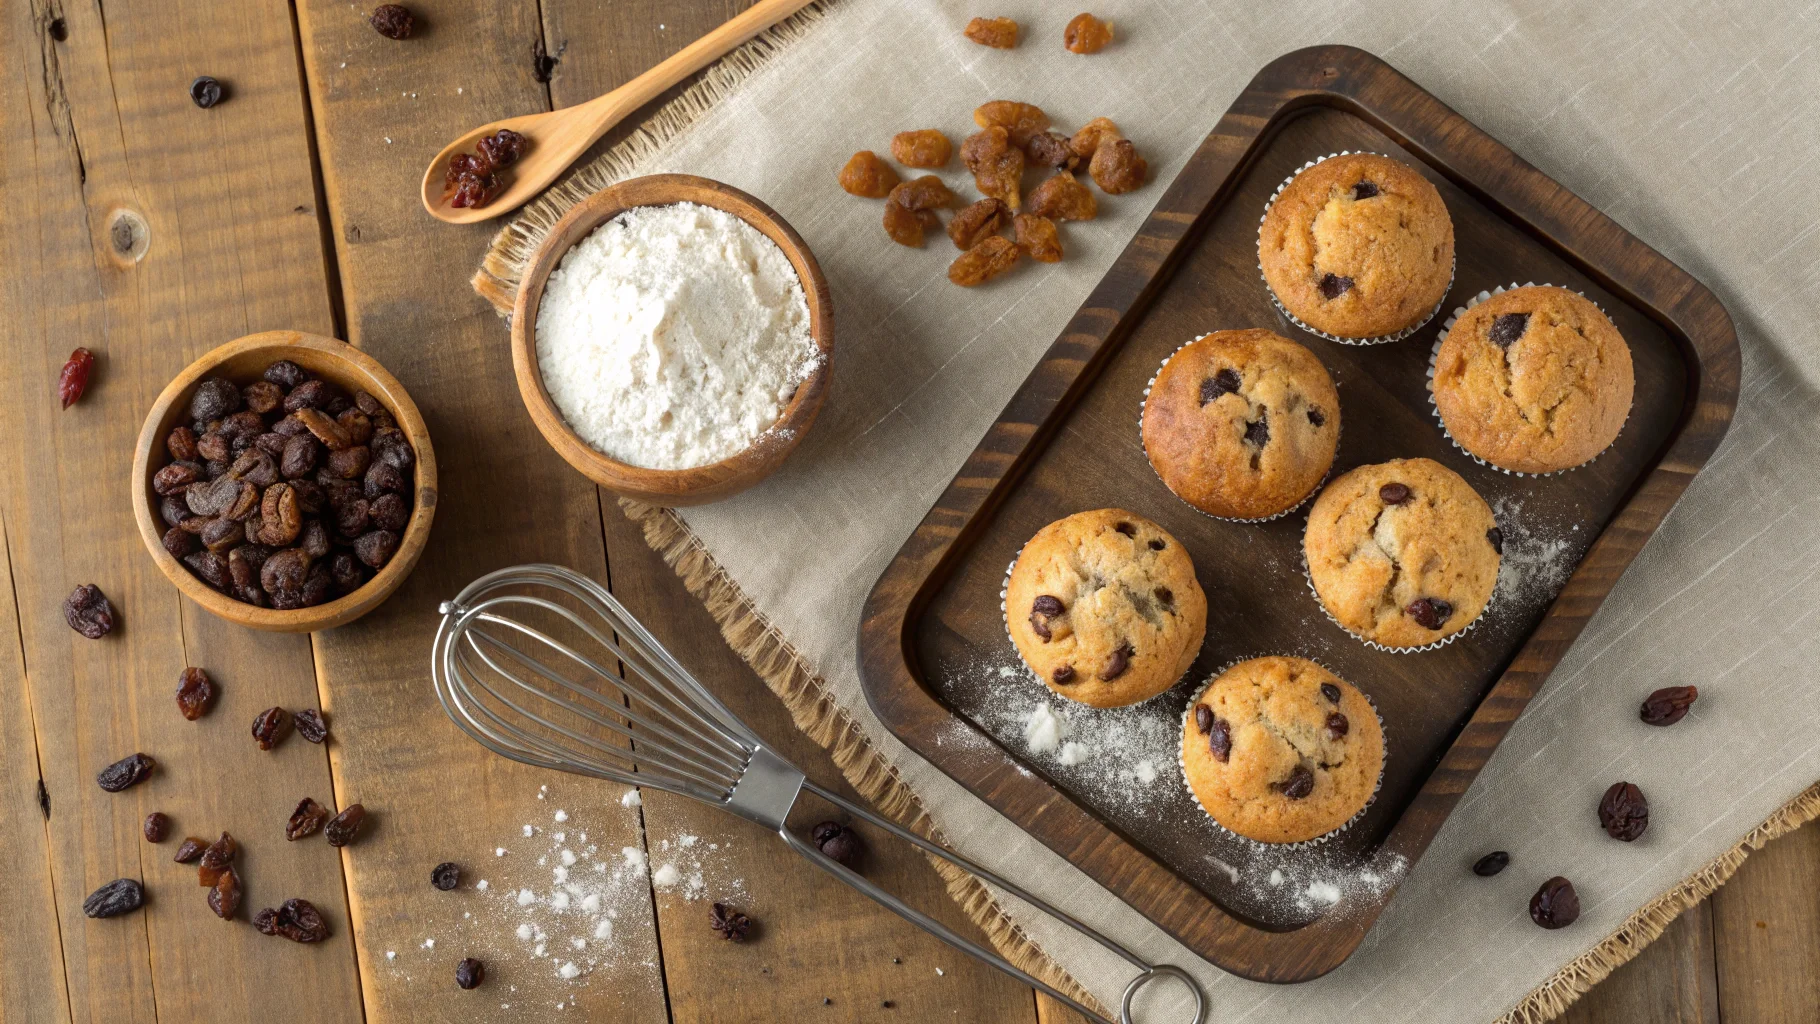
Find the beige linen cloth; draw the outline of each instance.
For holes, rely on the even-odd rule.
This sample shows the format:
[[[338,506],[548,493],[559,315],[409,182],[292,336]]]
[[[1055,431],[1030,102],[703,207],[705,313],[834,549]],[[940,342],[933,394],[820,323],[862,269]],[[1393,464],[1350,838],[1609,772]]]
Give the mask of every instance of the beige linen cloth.
[[[811,244],[833,288],[837,342],[832,396],[802,447],[773,479],[736,499],[679,514],[631,508],[799,716],[867,791],[897,811],[914,811],[905,784],[950,842],[1155,960],[1191,966],[1207,989],[1215,1022],[1544,1020],[1655,935],[1673,914],[1730,874],[1746,836],[1757,842],[1813,815],[1820,769],[1820,703],[1813,688],[1820,616],[1820,203],[1820,14],[1809,0],[1581,4],[1401,0],[1383,3],[1094,0],[1120,37],[1103,55],[1079,58],[1061,50],[1062,25],[1080,8],[1030,0],[843,0],[739,52],[654,127],[531,209],[502,235],[476,287],[508,304],[516,261],[573,196],[628,174],[683,170],[727,181],[772,204]],[[1354,957],[1325,979],[1282,988],[1242,981],[1209,966],[894,740],[866,708],[855,670],[856,617],[872,582],[1223,111],[1261,65],[1298,46],[1346,42],[1377,54],[1709,285],[1733,315],[1744,350],[1744,388],[1732,432],[1513,730]],[[989,288],[959,290],[943,277],[953,249],[939,237],[923,252],[889,244],[879,226],[880,204],[841,193],[834,174],[855,149],[885,150],[894,131],[938,126],[957,141],[971,130],[970,109],[991,97],[1036,102],[1064,128],[1112,116],[1150,159],[1154,182],[1136,194],[1102,201],[1099,221],[1067,227],[1064,263],[1025,266]],[[1099,948],[1010,902],[1009,920],[1102,1003],[1114,1006],[1131,970]],[[1624,777],[1653,796],[1652,826],[1636,845],[1615,845],[1590,820],[1600,790]],[[1572,875],[1585,906],[1579,923],[1559,932],[1535,928],[1524,907],[1546,864]],[[1649,729],[1635,717],[1640,696],[1659,685],[1699,684],[1696,711],[1674,730]],[[990,50],[963,40],[959,29],[976,13],[1017,17],[1026,37],[1015,51]],[[1182,992],[1164,987],[1139,1003],[1143,1021],[1186,1021]],[[1518,867],[1488,881],[1465,870],[1480,852],[1509,848]],[[1015,947],[1022,939],[974,891],[972,910]]]

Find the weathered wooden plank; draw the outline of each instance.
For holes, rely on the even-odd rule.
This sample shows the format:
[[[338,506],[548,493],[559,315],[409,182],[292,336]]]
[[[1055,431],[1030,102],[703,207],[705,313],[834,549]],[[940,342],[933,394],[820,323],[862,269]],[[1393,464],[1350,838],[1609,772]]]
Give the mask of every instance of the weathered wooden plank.
[[[1725,1024],[1768,1024],[1772,1022],[1813,1020],[1820,1005],[1820,901],[1820,827],[1811,824],[1775,840],[1749,857],[1734,877],[1710,899],[1716,948],[1719,1003]]]
[[[1705,901],[1686,911],[1634,959],[1626,963],[1584,995],[1558,1019],[1564,1024],[1717,1024],[1720,1020],[1719,989],[1714,973],[1713,918],[1711,901]]]
[[[518,835],[527,822],[555,831],[550,803],[534,799],[541,784],[588,815],[589,842],[604,852],[641,844],[635,816],[614,805],[618,790],[516,765],[486,752],[446,721],[426,671],[440,602],[486,571],[517,563],[548,560],[604,579],[605,566],[596,493],[540,440],[517,398],[503,325],[466,283],[497,225],[447,226],[424,215],[417,198],[420,170],[450,136],[491,119],[548,107],[547,90],[533,77],[532,44],[540,37],[535,5],[469,0],[416,8],[420,30],[405,42],[380,37],[357,10],[335,0],[299,3],[298,16],[350,339],[386,365],[409,390],[429,424],[443,485],[430,543],[414,574],[386,604],[359,622],[317,636],[319,671],[343,741],[334,751],[340,800],[362,802],[380,817],[373,835],[345,851],[369,1022],[466,1019],[483,1006],[492,1020],[544,1019],[558,999],[587,1015],[654,1022],[666,1016],[655,946],[569,982],[555,975],[569,951],[553,948],[540,957],[513,935],[517,911],[504,892],[507,882],[550,895],[551,865],[534,865],[549,840]],[[462,863],[470,882],[487,877],[489,892],[438,893],[427,885],[428,871],[441,860]],[[649,900],[619,909],[615,941],[633,946],[653,934]],[[488,961],[488,981],[476,993],[457,990],[452,969],[464,955]]]

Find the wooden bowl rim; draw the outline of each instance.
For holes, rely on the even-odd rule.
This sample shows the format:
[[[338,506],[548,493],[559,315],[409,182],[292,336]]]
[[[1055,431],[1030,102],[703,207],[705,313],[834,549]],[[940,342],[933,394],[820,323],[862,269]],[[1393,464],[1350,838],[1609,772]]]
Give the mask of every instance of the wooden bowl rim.
[[[425,547],[437,500],[437,467],[427,428],[415,404],[401,384],[375,359],[344,341],[304,332],[277,330],[243,336],[216,347],[190,363],[164,388],[147,413],[136,447],[133,469],[135,518],[148,551],[162,572],[183,594],[214,615],[261,631],[311,632],[345,624],[371,611],[391,595],[411,572]],[[387,407],[414,448],[416,459],[413,510],[393,558],[371,579],[350,594],[310,608],[284,610],[258,607],[238,600],[206,585],[162,547],[163,528],[150,482],[154,454],[163,451],[159,429],[168,412],[205,376],[234,356],[270,349],[275,361],[296,348],[310,349],[346,366],[354,377],[365,376],[379,386],[369,390]]]
[[[756,197],[723,182],[688,174],[655,174],[626,179],[595,192],[568,210],[538,245],[521,276],[510,324],[513,363],[521,397],[540,432],[564,460],[589,479],[622,495],[673,506],[719,501],[759,483],[780,466],[811,427],[823,402],[830,377],[833,351],[833,313],[828,284],[809,246],[783,218]],[[822,357],[799,385],[777,420],[743,449],[717,462],[683,469],[663,469],[634,466],[598,451],[570,427],[545,388],[535,346],[535,324],[546,281],[568,251],[600,226],[630,208],[674,205],[683,202],[698,203],[738,217],[777,244],[796,272],[810,311],[810,333]],[[573,241],[560,241],[574,231]]]

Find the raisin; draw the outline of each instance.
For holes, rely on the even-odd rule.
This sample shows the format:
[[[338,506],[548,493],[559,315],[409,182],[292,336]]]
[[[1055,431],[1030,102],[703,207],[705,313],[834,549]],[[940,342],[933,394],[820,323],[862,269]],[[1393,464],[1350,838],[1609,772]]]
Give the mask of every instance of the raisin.
[[[66,409],[81,399],[87,388],[95,361],[91,351],[81,346],[73,350],[60,372],[58,380],[58,396],[62,408]]]
[[[987,236],[1001,232],[1010,222],[1010,215],[1002,201],[988,196],[964,208],[951,219],[947,227],[947,233],[958,249],[965,251]]]
[[[328,727],[320,712],[308,708],[294,712],[293,723],[298,735],[307,741],[316,744],[324,743],[328,735]]]
[[[371,418],[384,414],[385,410],[383,405],[373,395],[363,390],[354,390],[352,397],[356,410]]]
[[[217,553],[204,550],[185,557],[183,561],[197,577],[210,586],[219,590],[225,590],[231,582],[229,566],[227,560]]]
[[[402,472],[410,470],[415,465],[415,456],[413,450],[401,431],[396,429],[380,428],[376,426],[373,438],[370,444],[378,458]]]
[[[348,806],[327,823],[324,829],[325,837],[330,846],[344,847],[353,840],[363,823],[366,814],[363,805],[357,803]]]
[[[333,557],[330,564],[331,578],[340,593],[350,593],[359,588],[366,581],[366,570],[351,553],[340,552]]]
[[[278,482],[281,478],[279,466],[272,456],[256,447],[240,455],[230,467],[228,475],[244,480],[261,488],[268,487]]]
[[[329,471],[339,477],[346,479],[362,479],[371,462],[371,453],[369,448],[363,445],[355,445],[336,451],[330,451],[326,465]]]
[[[361,561],[373,569],[380,569],[387,563],[396,551],[399,543],[398,535],[390,531],[376,529],[360,535],[354,542],[354,552]]]
[[[347,500],[335,512],[337,530],[342,536],[350,540],[364,532],[370,524],[370,503],[363,498],[354,497]]]
[[[128,878],[120,878],[105,884],[94,891],[83,901],[83,913],[90,918],[109,918],[139,909],[144,904],[144,893],[142,885],[136,880]]]
[[[1496,316],[1488,332],[1488,337],[1491,342],[1501,348],[1507,348],[1521,338],[1525,332],[1530,315],[1526,313],[1507,313]]]
[[[190,534],[178,527],[172,527],[163,534],[161,541],[163,547],[172,557],[180,559],[190,554],[195,550],[196,542],[195,536]]]
[[[156,763],[154,759],[144,753],[134,753],[104,768],[97,776],[97,784],[106,792],[120,792],[145,780],[154,770]]]
[[[471,990],[477,987],[483,982],[485,973],[484,964],[476,958],[469,957],[461,959],[456,966],[455,976],[458,987],[464,990]]]
[[[1001,236],[993,235],[985,238],[954,261],[948,271],[949,281],[964,287],[972,287],[991,280],[1011,269],[1019,259],[1020,251],[1015,243]]]
[[[190,406],[190,416],[192,420],[207,422],[221,419],[241,408],[242,398],[240,390],[230,382],[217,376],[201,380],[192,396]]]
[[[1032,135],[1024,146],[1028,166],[1053,167],[1071,171],[1078,167],[1082,159],[1073,150],[1068,136],[1054,131],[1048,131]]]
[[[1368,180],[1361,180],[1352,187],[1352,197],[1355,201],[1377,197],[1381,193],[1378,185]]]
[[[893,169],[872,151],[864,150],[854,153],[839,173],[839,182],[844,191],[852,195],[869,198],[885,198],[900,181],[899,177]]]
[[[290,479],[305,477],[315,470],[321,446],[312,435],[306,432],[291,436],[286,441],[280,461],[280,471],[283,477]]]
[[[864,845],[858,834],[848,826],[829,820],[818,823],[811,831],[811,840],[828,857],[849,868],[855,867],[864,852]]]
[[[897,185],[891,191],[888,198],[906,210],[919,211],[950,207],[956,198],[938,176],[927,175]]]
[[[285,829],[285,834],[288,841],[292,841],[309,836],[320,830],[330,817],[328,810],[311,798],[305,797],[296,806],[288,820]]]
[[[240,481],[225,477],[203,482],[196,482],[184,490],[185,501],[193,515],[210,517],[224,514],[238,501]]]
[[[189,94],[192,101],[198,108],[209,109],[216,105],[222,100],[224,93],[221,83],[213,77],[204,75],[194,79],[189,88]]]
[[[321,408],[329,399],[329,384],[319,379],[310,379],[294,387],[286,396],[283,406],[287,413],[294,414],[305,408]],[[299,418],[298,423],[303,423]]]
[[[1347,735],[1349,731],[1349,721],[1345,715],[1337,710],[1328,715],[1325,724],[1327,734],[1331,739],[1338,740]]]
[[[1197,728],[1203,735],[1209,734],[1211,730],[1213,721],[1213,715],[1210,707],[1203,703],[1198,703],[1194,706],[1193,713],[1194,721]]]
[[[1126,671],[1129,666],[1131,658],[1135,653],[1128,642],[1121,642],[1108,656],[1099,674],[1099,678],[1104,681],[1110,681],[1119,677]]]
[[[1570,925],[1579,918],[1580,903],[1572,883],[1564,877],[1556,876],[1545,881],[1532,898],[1529,905],[1530,916],[1536,924],[1546,929],[1558,929]]]
[[[922,129],[897,133],[891,140],[891,153],[897,161],[907,166],[919,168],[937,168],[946,165],[952,154],[952,143],[941,131],[934,129]]]
[[[1017,245],[1034,261],[1048,263],[1060,262],[1064,256],[1054,221],[1046,217],[1026,213],[1017,215],[1014,224]]]
[[[1211,377],[1203,380],[1199,389],[1200,404],[1204,406],[1227,394],[1239,392],[1242,382],[1239,374],[1231,368],[1222,368]]]
[[[1406,611],[1419,625],[1431,630],[1440,630],[1453,613],[1453,607],[1450,602],[1437,598],[1419,598],[1407,607]]]
[[[236,858],[238,850],[237,841],[228,833],[224,831],[217,840],[210,844],[203,852],[198,863],[198,874],[199,886],[212,887],[218,882],[221,875]]]
[[[1113,29],[1111,23],[1102,20],[1089,13],[1081,13],[1068,22],[1064,32],[1064,46],[1068,51],[1078,54],[1091,54],[1099,52],[1113,40]]]
[[[1000,127],[1006,129],[1011,145],[1022,148],[1035,136],[1047,130],[1050,124],[1048,116],[1037,106],[1024,102],[1005,100],[992,100],[976,108],[973,114],[974,121],[982,129]]]
[[[168,837],[170,828],[170,818],[162,812],[153,812],[146,817],[142,824],[142,834],[146,841],[155,844],[161,843]]]
[[[350,447],[351,440],[348,434],[332,417],[322,410],[313,408],[304,408],[295,411],[294,415],[322,444],[333,452]]]
[[[224,920],[231,920],[237,912],[241,901],[241,888],[239,876],[231,866],[222,871],[207,897],[208,904],[217,916]]]
[[[259,380],[245,386],[242,390],[243,403],[248,410],[261,415],[271,412],[281,405],[284,395],[283,389],[269,381]]]
[[[297,363],[287,360],[280,360],[268,366],[262,374],[262,379],[274,383],[287,390],[296,388],[310,379],[308,373]]]
[[[477,155],[485,160],[495,169],[502,169],[516,163],[522,156],[529,143],[525,136],[509,129],[500,129],[493,134],[482,138],[476,144]]]
[[[1144,184],[1148,173],[1148,162],[1137,154],[1134,144],[1127,139],[1104,139],[1092,156],[1089,165],[1089,174],[1097,185],[1108,194],[1122,194],[1136,190]]]
[[[204,471],[202,466],[194,462],[185,460],[173,462],[161,468],[153,477],[152,484],[154,492],[162,496],[184,494],[190,485],[201,479]]]
[[[1649,807],[1647,799],[1639,787],[1629,782],[1617,782],[1607,789],[1598,806],[1598,815],[1601,826],[1611,838],[1626,842],[1633,842],[1646,831],[1649,823]]]
[[[185,720],[196,721],[210,710],[215,694],[212,681],[204,670],[196,667],[186,667],[180,674],[178,687],[176,691],[176,702]]]
[[[1305,765],[1297,764],[1291,771],[1288,777],[1281,785],[1281,791],[1285,798],[1295,800],[1305,798],[1312,792],[1314,785],[1314,775]]]
[[[1353,278],[1326,273],[1318,282],[1318,289],[1323,298],[1333,300],[1348,292],[1354,286]]]
[[[1268,443],[1270,435],[1267,410],[1261,410],[1257,420],[1248,422],[1243,438],[1246,443],[1262,448]]]
[[[976,186],[982,194],[1001,199],[1013,213],[1020,209],[1021,176],[1024,169],[1024,153],[1012,146],[1008,132],[1003,127],[992,126],[965,139],[961,149],[962,162],[973,175]]]
[[[200,538],[205,547],[210,551],[224,553],[243,544],[246,539],[243,524],[230,519],[222,518],[212,520],[205,526]]]
[[[252,539],[259,543],[277,547],[283,547],[295,541],[302,528],[302,514],[294,491],[287,483],[277,483],[265,489],[260,508],[261,525],[258,536]]]
[[[285,737],[289,724],[289,714],[283,707],[275,706],[262,711],[255,719],[251,730],[260,750],[269,751]]]
[[[490,174],[464,174],[458,178],[449,200],[449,205],[453,208],[477,208],[485,205],[498,195],[503,186],[497,176]]]
[[[368,415],[356,408],[343,411],[336,416],[336,422],[349,437],[352,446],[367,446],[373,434],[372,421]]]
[[[217,430],[204,433],[197,440],[197,452],[201,459],[209,463],[227,461],[231,453],[229,437]]]
[[[313,905],[305,899],[289,899],[267,918],[267,911],[262,911],[258,918],[263,922],[259,929],[266,934],[275,934],[300,943],[315,943],[327,938],[329,934],[327,924]]]
[[[1052,681],[1058,685],[1065,685],[1071,683],[1074,679],[1076,674],[1074,668],[1070,665],[1064,664],[1053,670],[1051,674]]]
[[[1064,613],[1065,607],[1059,599],[1051,595],[1040,595],[1032,601],[1032,609],[1029,620],[1034,632],[1046,642],[1052,639],[1052,631],[1049,624],[1050,620]]]
[[[1212,721],[1208,735],[1210,752],[1216,761],[1223,763],[1229,763],[1232,744],[1230,724],[1225,720],[1215,716]]]
[[[1028,198],[1028,209],[1030,213],[1056,220],[1068,220],[1081,221],[1094,219],[1097,215],[1097,201],[1089,189],[1070,173],[1063,171],[1045,180],[1032,190]]]
[[[722,903],[717,902],[712,905],[709,918],[711,928],[724,939],[735,942],[741,942],[746,939],[751,928],[751,922],[748,916],[734,908]]]
[[[1379,493],[1380,500],[1387,505],[1402,505],[1410,499],[1411,491],[1408,486],[1399,482],[1393,482],[1381,486]]]
[[[1472,872],[1482,877],[1489,877],[1497,875],[1509,865],[1511,857],[1507,851],[1492,851],[1479,859],[1472,865]]]
[[[1075,133],[1070,140],[1070,145],[1076,156],[1082,160],[1090,160],[1095,154],[1104,138],[1122,138],[1122,134],[1115,123],[1107,118],[1099,117],[1093,119]]]
[[[173,858],[175,863],[193,863],[202,856],[208,845],[207,841],[196,837],[187,837],[179,846]]]
[[[1647,724],[1665,727],[1681,721],[1698,697],[1697,686],[1666,686],[1653,691],[1643,702],[1640,708],[1640,719]]]
[[[363,482],[363,489],[367,498],[374,499],[385,493],[407,493],[408,486],[401,469],[389,459],[374,463],[370,466]],[[933,213],[926,214],[933,220]]]
[[[452,862],[444,862],[433,868],[430,878],[433,887],[442,891],[451,891],[458,887],[460,880],[460,867]]]
[[[300,592],[307,577],[310,561],[309,557],[299,549],[291,548],[278,551],[268,557],[261,567],[260,578],[261,587],[269,594],[275,595],[281,591],[288,591],[294,594]]]
[[[65,620],[71,628],[88,639],[99,639],[109,633],[115,625],[115,613],[111,604],[99,588],[92,584],[83,584],[74,589],[62,604]]]
[[[173,459],[182,462],[193,462],[198,459],[198,436],[194,430],[187,426],[180,425],[172,429],[166,440],[166,448]]]
[[[1019,27],[1014,19],[1002,17],[991,18],[975,17],[970,20],[964,30],[964,36],[975,43],[994,48],[1007,49],[1017,46]]]
[[[413,34],[415,27],[415,19],[411,12],[401,5],[387,3],[375,7],[369,19],[374,30],[383,36],[395,40],[405,40]]]
[[[1330,702],[1335,704],[1339,703],[1342,697],[1342,692],[1337,685],[1330,683],[1322,683],[1320,686],[1320,691],[1324,698]]]

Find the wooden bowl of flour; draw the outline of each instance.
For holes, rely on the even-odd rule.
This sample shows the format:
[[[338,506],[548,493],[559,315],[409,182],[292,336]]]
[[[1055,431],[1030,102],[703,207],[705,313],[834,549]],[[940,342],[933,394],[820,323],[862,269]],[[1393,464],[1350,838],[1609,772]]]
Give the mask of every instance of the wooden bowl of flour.
[[[724,183],[690,175],[666,174],[632,178],[597,192],[571,209],[553,228],[530,259],[518,291],[511,326],[513,364],[520,394],[538,430],[563,459],[586,477],[620,495],[664,506],[699,505],[724,499],[755,485],[775,471],[795,448],[813,422],[824,399],[830,374],[833,332],[831,298],[826,280],[806,243],[779,215],[753,197]],[[571,427],[547,388],[538,354],[537,325],[548,279],[570,250],[597,228],[630,208],[666,206],[686,201],[733,214],[777,245],[795,272],[809,310],[809,336],[820,353],[772,425],[740,450],[718,461],[683,469],[648,468],[618,460],[596,449]]]

